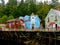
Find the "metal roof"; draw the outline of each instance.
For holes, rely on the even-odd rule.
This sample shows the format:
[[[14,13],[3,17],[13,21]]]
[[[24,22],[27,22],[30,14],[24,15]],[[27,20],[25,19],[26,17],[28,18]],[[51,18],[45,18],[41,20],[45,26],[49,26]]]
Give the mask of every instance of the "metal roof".
[[[60,16],[60,11],[55,9],[50,9],[50,10],[45,19],[46,21],[46,18],[52,14],[54,14],[58,16]]]

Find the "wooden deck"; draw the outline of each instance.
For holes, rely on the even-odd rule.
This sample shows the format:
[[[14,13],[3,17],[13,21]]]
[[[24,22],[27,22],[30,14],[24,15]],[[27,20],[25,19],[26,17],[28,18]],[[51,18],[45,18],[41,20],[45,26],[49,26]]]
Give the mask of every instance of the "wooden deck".
[[[54,30],[56,29],[48,29],[50,30],[46,29],[34,29],[30,30],[26,29],[2,29],[4,30],[0,30],[1,31],[14,31],[25,32],[60,32],[60,29]]]

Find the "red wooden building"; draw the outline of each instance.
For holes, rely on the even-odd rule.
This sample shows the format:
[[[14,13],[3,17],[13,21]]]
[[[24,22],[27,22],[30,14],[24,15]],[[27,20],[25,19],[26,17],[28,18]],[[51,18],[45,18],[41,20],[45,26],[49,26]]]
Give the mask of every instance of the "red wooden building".
[[[22,26],[23,26],[24,22],[21,18],[20,20],[18,19],[11,19],[13,20],[8,20],[6,26],[6,28],[11,28],[12,29],[16,28],[17,29]]]

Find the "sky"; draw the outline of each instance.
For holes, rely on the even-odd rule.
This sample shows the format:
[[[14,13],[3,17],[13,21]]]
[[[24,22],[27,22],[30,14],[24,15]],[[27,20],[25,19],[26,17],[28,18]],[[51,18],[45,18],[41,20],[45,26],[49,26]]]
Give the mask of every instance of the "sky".
[[[38,1],[36,2],[40,2],[40,1],[44,2],[44,0],[36,0]],[[3,0],[5,1],[5,5],[8,1],[8,0]],[[0,4],[1,2],[1,0],[0,0]],[[50,0],[48,0],[48,1],[52,1]],[[47,0],[45,0],[46,2]],[[21,1],[22,0],[20,0],[20,1]],[[59,1],[60,3],[60,0]]]
[[[38,2],[43,1],[41,2],[48,1],[46,0],[37,0]],[[51,0],[47,0],[49,1],[51,1]]]
[[[3,0],[5,1],[5,5],[8,1],[8,0]]]
[[[59,1],[60,3],[60,0]]]
[[[5,5],[8,1],[8,0],[3,0],[5,1]],[[0,3],[2,3],[1,0],[0,1]]]
[[[37,0],[37,2],[41,2],[40,1],[44,2],[44,0]],[[5,5],[8,1],[9,0],[5,0]],[[52,1],[50,0],[49,0],[47,1]],[[20,0],[20,1],[21,1],[22,0]],[[47,0],[45,0],[45,1],[46,1]]]

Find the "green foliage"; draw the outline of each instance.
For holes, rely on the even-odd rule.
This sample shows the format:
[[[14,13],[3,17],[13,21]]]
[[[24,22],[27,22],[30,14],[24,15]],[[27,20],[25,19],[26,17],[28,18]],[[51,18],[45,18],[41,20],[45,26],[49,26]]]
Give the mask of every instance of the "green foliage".
[[[20,5],[17,9],[17,13],[15,13],[19,16],[17,17],[21,16],[24,16],[28,14],[28,3],[24,3]]]
[[[44,20],[48,13],[51,8],[60,9],[60,4],[57,3],[55,3],[55,1],[52,2],[55,3],[54,5],[52,3],[50,5],[46,4],[46,2],[44,4],[43,3],[41,3],[39,5],[36,5],[32,0],[29,3],[23,2],[23,0],[21,2],[20,5],[18,6],[15,4],[16,3],[16,1],[14,2],[11,0],[12,2],[8,3],[5,7],[0,5],[0,23],[6,23],[6,21],[11,19],[20,17],[20,16],[31,15],[32,12],[36,13],[41,18],[42,21],[44,21]],[[12,2],[13,2],[13,3]],[[13,3],[14,3],[14,4]]]
[[[2,23],[6,23],[8,17],[5,15],[0,19],[2,19]]]
[[[29,12],[31,15],[32,12],[36,13],[37,12],[37,8],[36,4],[32,1],[31,0],[29,4],[28,2],[29,6],[28,4],[29,8]]]
[[[0,6],[0,18],[4,15],[3,12],[4,11],[4,7]]]
[[[38,7],[38,9],[37,13],[42,20],[43,21],[47,15],[50,9],[51,9],[50,5],[40,3],[42,4],[38,5],[37,9]]]
[[[14,13],[17,8],[14,4],[14,6],[9,5],[8,4],[4,10],[3,14],[7,15],[8,17],[10,14],[14,15]]]
[[[3,23],[2,18],[0,18],[0,23]]]
[[[58,0],[52,0],[53,4],[54,3]]]
[[[60,4],[56,5],[52,8],[56,9],[60,9]]]
[[[8,20],[13,19],[15,18],[11,15],[8,17]]]

